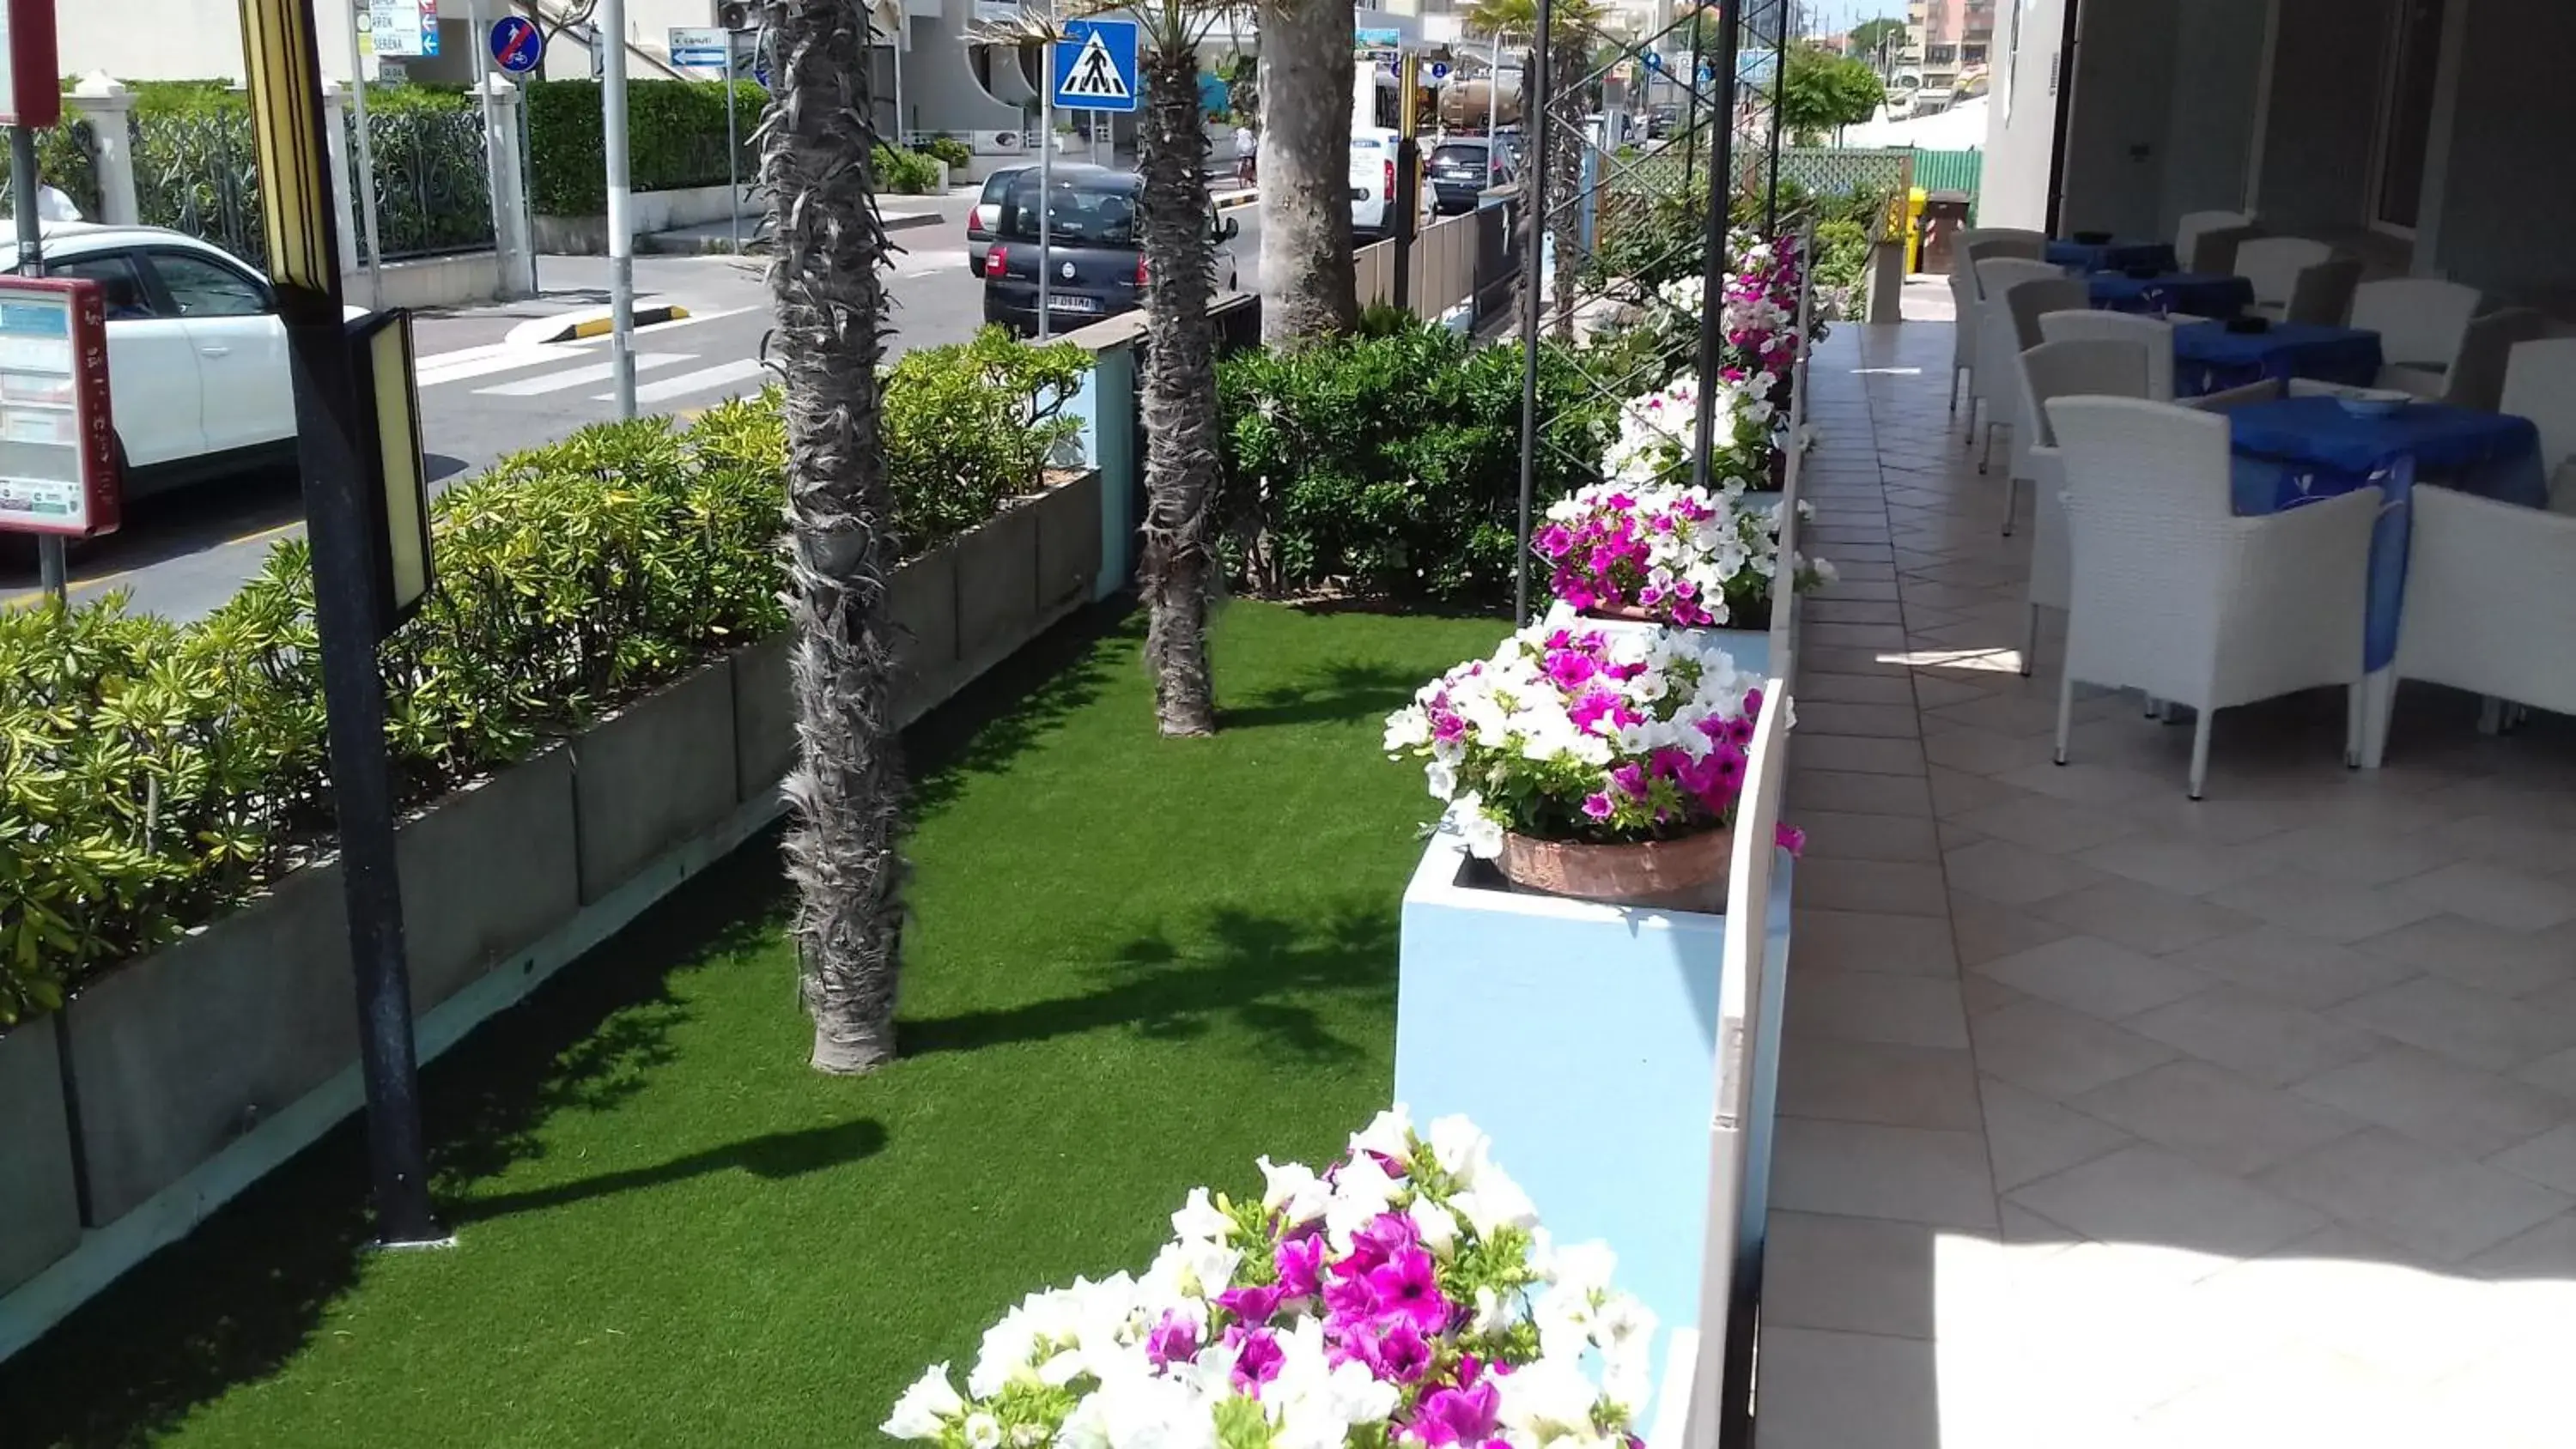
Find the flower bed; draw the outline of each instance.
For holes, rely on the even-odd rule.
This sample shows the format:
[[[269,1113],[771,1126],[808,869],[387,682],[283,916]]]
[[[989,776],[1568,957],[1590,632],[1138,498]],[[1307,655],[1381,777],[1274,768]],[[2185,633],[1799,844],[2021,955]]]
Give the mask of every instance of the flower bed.
[[[883,1432],[952,1449],[1161,1445],[1336,1449],[1352,1444],[1579,1449],[1628,1449],[1652,1388],[1648,1352],[1657,1324],[1640,1302],[1610,1287],[1615,1260],[1604,1245],[1550,1245],[1527,1196],[1491,1158],[1489,1141],[1466,1117],[1444,1117],[1419,1134],[1399,1106],[1350,1139],[1349,1155],[1324,1172],[1260,1159],[1266,1187],[1258,1201],[1235,1202],[1198,1187],[1171,1220],[1175,1235],[1140,1279],[1124,1273],[1030,1296],[986,1333],[963,1397],[937,1364],[897,1402]]]

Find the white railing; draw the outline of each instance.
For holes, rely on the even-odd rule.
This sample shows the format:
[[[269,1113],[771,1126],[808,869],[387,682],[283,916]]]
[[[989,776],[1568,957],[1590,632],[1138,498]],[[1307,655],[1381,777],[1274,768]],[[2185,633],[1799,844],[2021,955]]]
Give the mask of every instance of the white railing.
[[[1810,341],[1816,306],[1814,280],[1814,236],[1812,222],[1799,233],[1804,270],[1796,320],[1797,345],[1791,370],[1792,394],[1786,427],[1787,451],[1782,490],[1783,520],[1778,549],[1783,569],[1798,551],[1802,530],[1798,518],[1805,453],[1804,442],[1809,394]],[[1769,670],[1783,679],[1793,679],[1797,608],[1794,588],[1780,589],[1775,579],[1775,597],[1772,615]]]
[[[1473,298],[1477,284],[1480,234],[1477,213],[1472,212],[1437,220],[1417,234],[1410,253],[1408,309],[1416,316],[1431,321]],[[1391,305],[1396,301],[1397,244],[1390,239],[1358,248],[1354,255],[1355,289],[1359,306]]]

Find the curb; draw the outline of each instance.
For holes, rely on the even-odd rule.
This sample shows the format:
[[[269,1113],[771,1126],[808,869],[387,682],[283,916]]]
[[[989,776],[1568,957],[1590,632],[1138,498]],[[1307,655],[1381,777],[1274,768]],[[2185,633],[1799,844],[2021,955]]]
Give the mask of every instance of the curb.
[[[515,329],[509,340],[513,345],[541,345],[591,339],[608,335],[613,331],[613,320],[603,308],[596,316],[586,311],[559,319],[552,329],[536,335],[524,335]],[[685,306],[674,304],[657,304],[635,308],[633,325],[640,327],[686,319],[691,315]]]
[[[1218,193],[1212,200],[1213,208],[1220,212],[1259,204],[1260,197],[1257,190],[1251,190],[1227,193]]]

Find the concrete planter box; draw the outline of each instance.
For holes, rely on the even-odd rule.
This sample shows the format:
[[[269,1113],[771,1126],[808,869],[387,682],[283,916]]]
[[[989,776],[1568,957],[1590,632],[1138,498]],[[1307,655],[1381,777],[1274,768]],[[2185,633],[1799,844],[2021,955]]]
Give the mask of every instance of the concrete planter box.
[[[418,1013],[436,1007],[577,912],[580,906],[579,842],[572,756],[558,748],[450,795],[402,826],[397,846],[413,1004]]]
[[[950,546],[956,561],[956,605],[958,654],[971,678],[1036,632],[1038,616],[1038,513],[1030,507],[1016,506],[956,538]]]
[[[795,762],[798,749],[790,661],[791,634],[780,634],[741,650],[732,657],[737,800],[750,801],[774,789]]]
[[[1067,484],[1050,489],[1027,507],[1036,517],[1038,532],[1038,603],[1041,615],[1049,617],[1092,598],[1101,565],[1104,532],[1100,474],[1095,470]]]
[[[0,1153],[0,1296],[29,1279],[78,1246],[82,1231],[54,1021],[29,1022],[0,1036],[0,1142],[7,1145]]]
[[[731,660],[722,660],[633,703],[574,742],[571,747],[578,814],[580,901],[594,903],[669,850],[724,821],[738,802],[734,691]]]
[[[335,864],[291,873],[268,897],[150,956],[129,963],[77,993],[61,1014],[88,1190],[88,1223],[103,1228],[172,1184],[253,1126],[313,1090],[356,1057],[356,1018],[341,879]]]
[[[897,718],[907,725],[954,694],[966,682],[959,656],[958,547],[953,541],[905,563],[896,572],[889,589],[888,614],[898,634]]]

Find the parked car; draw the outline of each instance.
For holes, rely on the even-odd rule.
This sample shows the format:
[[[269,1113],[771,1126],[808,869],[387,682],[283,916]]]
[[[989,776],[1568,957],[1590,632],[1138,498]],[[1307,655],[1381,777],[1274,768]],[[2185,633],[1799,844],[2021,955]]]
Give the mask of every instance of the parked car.
[[[996,170],[984,181],[977,203],[970,210],[967,223],[969,271],[980,277],[984,272],[988,253],[1001,212],[1005,193],[1015,178],[1026,175],[1034,178],[1039,168],[1033,163]],[[1087,163],[1059,162],[1053,168],[1053,175],[1064,177],[1081,172],[1107,169]]]
[[[1444,140],[1431,151],[1428,166],[1434,211],[1443,214],[1471,211],[1477,207],[1482,191],[1508,183],[1511,178],[1505,153],[1482,138]]]
[[[1350,144],[1348,180],[1352,201],[1352,217],[1355,240],[1364,245],[1394,235],[1399,132],[1388,127],[1355,128]]]
[[[184,233],[157,228],[50,222],[42,228],[43,270],[49,276],[86,278],[100,284],[105,305],[112,416],[127,499],[292,458],[297,433],[286,334],[269,281],[229,253]]]
[[[1054,176],[1045,262],[1049,268],[1047,305],[1053,328],[1070,328],[1136,309],[1144,303],[1147,269],[1136,227],[1140,178],[1135,174],[1087,166]],[[1032,167],[1021,171],[1005,190],[994,225],[984,271],[984,318],[1024,336],[1037,332],[1040,250],[1037,173]],[[1223,291],[1239,286],[1235,258],[1221,244],[1241,234],[1238,221],[1211,213],[1208,223],[1217,242],[1218,283]]]

